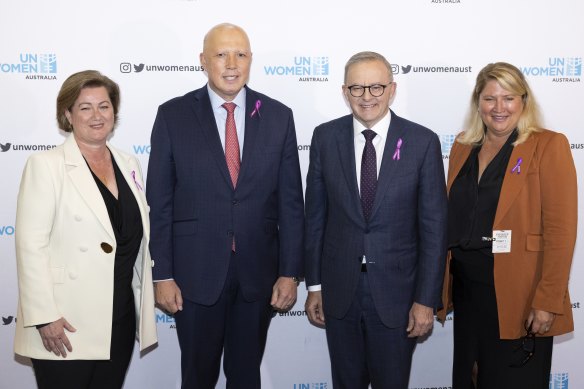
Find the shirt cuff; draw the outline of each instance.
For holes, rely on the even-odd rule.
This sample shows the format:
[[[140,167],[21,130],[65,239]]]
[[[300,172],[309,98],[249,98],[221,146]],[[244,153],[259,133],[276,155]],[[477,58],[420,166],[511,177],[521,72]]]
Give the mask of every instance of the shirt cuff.
[[[321,291],[321,285],[319,284],[317,285],[312,285],[307,287],[307,290],[310,292],[314,292]]]

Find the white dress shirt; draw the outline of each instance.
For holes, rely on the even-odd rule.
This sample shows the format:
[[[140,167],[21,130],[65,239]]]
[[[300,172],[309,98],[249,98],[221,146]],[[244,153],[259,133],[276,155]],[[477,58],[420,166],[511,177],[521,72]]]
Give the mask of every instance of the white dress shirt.
[[[379,176],[383,154],[391,119],[391,115],[389,110],[386,115],[377,123],[371,128],[377,135],[373,138],[372,142],[376,152],[377,176],[378,178]],[[353,116],[354,141],[355,157],[355,164],[357,183],[360,192],[361,162],[366,141],[365,137],[361,132],[368,128],[366,127]],[[308,286],[308,292],[321,291],[321,284]],[[363,263],[365,263],[365,258],[363,255]]]
[[[218,130],[223,150],[225,151],[225,129],[227,117],[227,110],[222,106],[226,101],[211,89],[207,83],[207,88],[211,104]],[[240,151],[240,160],[243,155],[243,149],[245,129],[246,89],[242,88],[235,98],[231,102],[236,103],[236,108],[234,112],[234,116],[236,125],[236,129]]]
[[[377,123],[371,128],[377,135],[373,138],[372,142],[376,152],[377,178],[379,175],[383,153],[386,141],[391,118],[390,111]],[[366,141],[362,131],[369,128],[366,127],[355,118],[353,118],[354,137],[355,157],[355,164],[358,189],[360,194],[361,161]]]

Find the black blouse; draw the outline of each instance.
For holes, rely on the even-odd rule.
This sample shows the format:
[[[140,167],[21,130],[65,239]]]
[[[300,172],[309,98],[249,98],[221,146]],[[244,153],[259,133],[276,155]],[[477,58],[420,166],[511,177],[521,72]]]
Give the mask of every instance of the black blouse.
[[[479,168],[478,155],[482,146],[474,147],[453,183],[449,193],[448,240],[453,259],[452,273],[472,280],[493,285],[493,265],[492,242],[493,226],[501,189],[513,148],[512,143],[518,138],[515,130],[509,137],[506,142],[485,169],[479,182],[478,177]]]
[[[115,254],[114,277],[113,321],[119,320],[128,314],[134,314],[134,299],[131,285],[133,274],[133,269],[140,247],[143,234],[143,228],[140,211],[135,197],[112,156],[112,160],[118,191],[117,200],[109,190],[93,172],[91,172],[104,200],[115,236],[117,248]]]

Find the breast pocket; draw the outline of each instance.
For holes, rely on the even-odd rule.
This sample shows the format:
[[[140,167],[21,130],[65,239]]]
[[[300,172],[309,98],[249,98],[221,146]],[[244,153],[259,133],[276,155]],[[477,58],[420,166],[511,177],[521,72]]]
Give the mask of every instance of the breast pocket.
[[[185,221],[178,221],[173,223],[173,235],[178,236],[195,235],[197,232],[197,224],[198,224],[197,220],[189,220]]]

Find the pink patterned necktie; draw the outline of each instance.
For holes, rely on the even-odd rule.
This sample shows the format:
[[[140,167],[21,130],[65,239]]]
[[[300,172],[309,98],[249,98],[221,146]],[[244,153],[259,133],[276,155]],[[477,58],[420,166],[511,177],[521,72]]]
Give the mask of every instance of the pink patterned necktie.
[[[234,115],[234,111],[236,107],[235,103],[229,102],[224,104],[221,106],[227,110],[227,117],[225,129],[225,153],[226,161],[231,178],[234,189],[236,186],[240,169],[240,151]]]
[[[224,104],[221,106],[227,110],[227,117],[225,129],[225,153],[226,161],[234,189],[236,188],[240,167],[240,152],[234,115],[234,111],[236,107],[235,103],[229,102]],[[234,253],[236,250],[235,241],[235,237],[233,236],[231,249]]]

